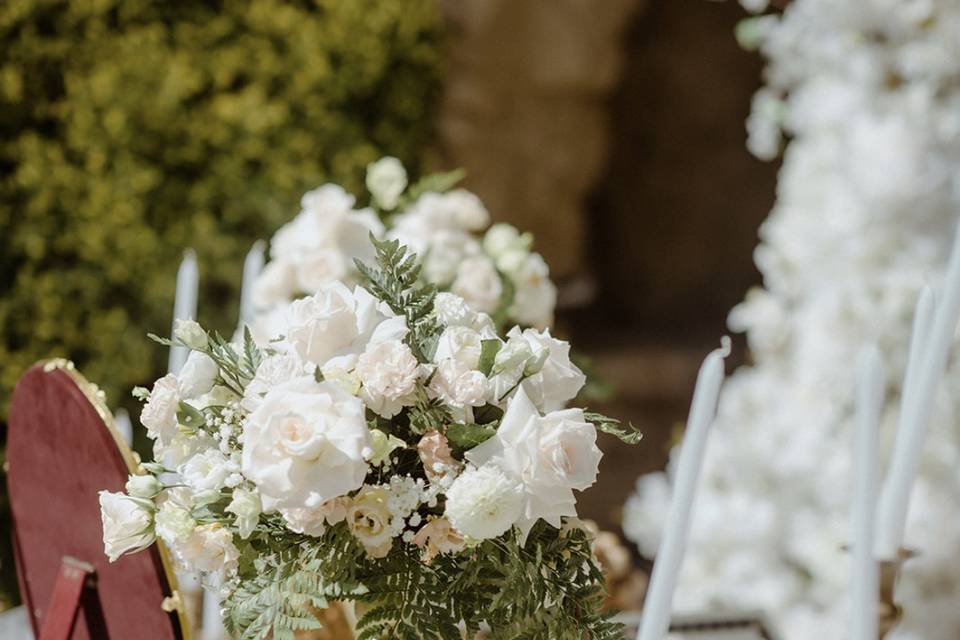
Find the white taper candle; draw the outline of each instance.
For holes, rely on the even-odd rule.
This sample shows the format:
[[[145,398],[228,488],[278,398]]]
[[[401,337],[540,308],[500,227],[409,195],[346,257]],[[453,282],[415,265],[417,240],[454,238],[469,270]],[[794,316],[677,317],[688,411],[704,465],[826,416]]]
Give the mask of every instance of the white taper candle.
[[[249,325],[254,316],[253,291],[254,282],[264,266],[265,256],[264,257],[265,243],[259,239],[252,247],[246,256],[243,269],[239,316],[239,328]]]
[[[225,640],[229,637],[227,634],[223,624],[220,612],[220,603],[215,589],[204,589],[203,594],[203,606],[201,632],[201,640]]]
[[[919,464],[922,448],[934,406],[936,390],[944,371],[953,341],[960,311],[960,224],[958,227],[941,295],[937,298],[929,335],[924,342],[917,368],[916,383],[912,382],[899,423],[896,445],[878,507],[878,521],[883,524],[878,533],[875,551],[878,559],[893,560],[903,544],[911,490]]]
[[[729,352],[729,341],[725,339],[723,347],[710,353],[704,361],[700,369],[674,478],[671,504],[661,539],[644,605],[641,625],[637,635],[637,640],[662,640],[668,632],[672,610],[672,601],[685,551],[694,500],[710,427],[715,417],[719,393],[724,376],[724,358]]]
[[[854,490],[852,503],[851,552],[852,558],[850,640],[876,640],[878,632],[879,569],[873,553],[878,486],[878,427],[884,403],[884,375],[880,352],[874,344],[861,352],[857,377],[854,451]]]
[[[196,254],[192,249],[187,249],[177,272],[176,291],[171,336],[178,320],[191,320],[196,319],[199,276]],[[189,351],[186,347],[176,346],[170,349],[168,364],[168,372],[176,374],[180,371],[187,358]]]
[[[117,430],[127,444],[131,446],[133,439],[133,426],[127,409],[119,408],[114,415],[114,423]]]

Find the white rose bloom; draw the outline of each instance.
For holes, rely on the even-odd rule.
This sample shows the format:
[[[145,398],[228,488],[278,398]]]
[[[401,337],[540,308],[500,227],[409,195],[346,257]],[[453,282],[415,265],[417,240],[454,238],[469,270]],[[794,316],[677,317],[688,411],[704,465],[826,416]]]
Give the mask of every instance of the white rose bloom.
[[[512,339],[520,336],[529,343],[532,353],[541,353],[544,349],[549,352],[539,372],[525,379],[522,385],[530,399],[542,411],[554,411],[562,408],[579,393],[586,381],[586,377],[578,367],[572,363],[569,356],[570,346],[568,342],[553,338],[548,329],[542,332],[531,329],[521,330],[515,327],[507,335]]]
[[[176,319],[174,325],[174,332],[175,338],[191,349],[202,349],[206,347],[208,343],[208,336],[199,323],[193,320]]]
[[[518,480],[504,472],[500,467],[490,465],[466,469],[452,484],[446,494],[447,500],[445,514],[450,523],[461,533],[474,540],[482,540],[498,537],[511,528],[521,516],[524,502],[522,487]]]
[[[480,231],[490,223],[490,214],[477,195],[459,187],[444,194],[446,205],[452,212],[454,220],[459,227],[471,231]]]
[[[153,504],[148,500],[135,498],[119,493],[100,491],[99,496],[103,532],[104,552],[112,563],[124,554],[137,552],[144,549],[154,542],[155,538],[153,523]]]
[[[430,384],[430,390],[447,403],[458,408],[483,406],[490,394],[490,385],[488,379],[479,371],[464,367],[451,357],[442,361],[437,367]]]
[[[430,282],[441,285],[447,285],[455,279],[460,265],[468,256],[474,256],[480,254],[480,244],[466,232],[455,230],[445,230],[441,229],[433,232],[430,237],[429,247],[420,255],[423,265],[423,275]]]
[[[326,530],[326,525],[334,525],[344,520],[352,502],[349,497],[343,496],[325,501],[317,507],[307,508],[281,509],[280,512],[286,521],[288,528],[294,532],[316,537],[323,535]]]
[[[543,329],[552,324],[557,295],[557,289],[549,277],[549,269],[540,254],[531,253],[526,256],[509,274],[515,288],[514,298],[508,312],[513,320],[521,324]]]
[[[470,328],[462,326],[452,326],[445,329],[439,338],[434,358],[434,362],[441,362],[447,359],[452,359],[464,369],[474,369],[478,367],[482,349],[482,336],[477,332]]]
[[[294,271],[298,291],[309,292],[319,291],[325,284],[344,280],[354,267],[349,255],[344,255],[342,251],[335,249],[318,249],[302,256],[296,263]]]
[[[231,462],[217,449],[207,449],[194,455],[177,469],[186,484],[196,491],[218,490],[226,486],[226,479],[237,470]]]
[[[155,382],[149,398],[142,410],[140,418],[141,422],[146,428],[149,437],[162,443],[172,441],[177,429],[177,415],[180,399],[179,382],[175,374],[168,374]]]
[[[209,392],[213,387],[219,372],[219,366],[207,355],[199,351],[191,351],[185,363],[177,376],[180,389],[180,394],[183,399],[195,398]]]
[[[313,375],[315,365],[306,362],[297,355],[292,353],[270,355],[264,358],[258,367],[255,376],[246,386],[241,405],[248,413],[252,413],[259,405],[264,395],[272,388],[297,378]]]
[[[287,326],[284,333],[286,341],[300,357],[320,366],[327,364],[332,358],[359,355],[369,342],[394,338],[401,339],[407,332],[404,318],[394,316],[386,306],[361,287],[357,287],[352,292],[340,282],[325,285],[314,295],[296,301],[287,309]]]
[[[231,501],[225,510],[236,515],[235,521],[241,538],[246,539],[251,535],[258,522],[262,509],[261,501],[258,493],[254,491],[238,488],[233,491]]]
[[[125,486],[126,491],[130,496],[149,499],[155,496],[162,490],[163,486],[153,475],[147,474],[141,475],[130,475]]]
[[[393,531],[389,525],[391,517],[390,511],[387,506],[389,493],[384,486],[366,486],[354,498],[346,513],[346,520],[351,532],[364,547],[368,555],[372,558],[381,558],[387,555],[392,545]]]
[[[503,286],[500,276],[491,260],[485,256],[472,256],[463,261],[458,268],[457,275],[451,288],[454,293],[462,297],[474,310],[486,313],[494,313],[498,308],[503,290]]]
[[[243,433],[242,473],[257,485],[266,512],[282,508],[307,508],[316,506],[328,499],[343,495],[361,486],[368,470],[363,454],[370,446],[363,402],[330,383],[319,383],[308,377],[293,380],[273,388],[266,395],[257,409],[248,416]]]
[[[265,265],[253,283],[252,292],[254,307],[261,309],[266,309],[280,303],[287,303],[298,291],[295,265],[287,261],[275,259]]]
[[[179,556],[184,563],[194,569],[206,572],[220,573],[224,575],[232,573],[236,568],[240,553],[233,543],[233,536],[227,528],[217,522],[198,526],[178,547]]]
[[[416,386],[419,364],[408,345],[398,340],[388,340],[369,345],[364,353],[358,357],[355,372],[363,384],[360,394],[369,407],[380,415],[389,418],[394,416],[404,406],[412,403],[412,396]]]
[[[397,158],[388,156],[368,165],[366,175],[365,183],[374,200],[382,209],[391,210],[397,206],[400,197],[408,183],[407,173],[402,164]]]
[[[576,516],[574,490],[584,490],[594,483],[602,454],[596,445],[596,431],[594,426],[586,421],[581,410],[575,409],[555,412],[542,416],[522,388],[512,397],[495,436],[466,453],[467,460],[477,466],[496,465],[522,481],[524,494],[522,515],[516,523],[524,540],[537,520],[542,519],[558,529],[564,516]]]

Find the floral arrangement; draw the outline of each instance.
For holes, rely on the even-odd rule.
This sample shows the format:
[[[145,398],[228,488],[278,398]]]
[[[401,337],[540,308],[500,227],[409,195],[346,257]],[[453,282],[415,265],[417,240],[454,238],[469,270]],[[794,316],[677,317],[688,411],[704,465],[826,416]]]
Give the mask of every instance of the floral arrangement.
[[[370,206],[356,209],[357,199],[337,184],[327,184],[303,195],[300,214],[277,231],[270,244],[270,260],[253,287],[253,301],[258,314],[252,329],[257,339],[272,335],[282,324],[288,306],[298,297],[315,293],[327,284],[338,281],[350,286],[360,281],[362,276],[353,260],[371,260],[374,250],[367,237],[371,234],[379,239],[396,239],[420,257],[422,281],[459,295],[473,310],[488,314],[499,328],[513,324],[544,329],[552,323],[557,292],[544,259],[531,249],[533,237],[503,222],[490,226],[490,214],[477,196],[461,188],[453,188],[463,175],[461,171],[429,176],[410,186],[404,166],[396,158],[386,157],[368,166],[365,182],[370,193]]]
[[[750,18],[737,29],[741,42],[759,47],[768,60],[767,85],[758,92],[747,124],[750,150],[763,158],[775,158],[787,137],[776,205],[762,228],[756,259],[765,283],[729,316],[732,329],[746,332],[754,364],[739,369],[724,387],[715,431],[707,453],[688,553],[677,591],[677,607],[686,611],[764,609],[785,640],[835,636],[847,623],[849,520],[854,369],[850,367],[863,343],[876,342],[884,353],[890,387],[881,435],[886,447],[892,444],[914,306],[924,283],[941,279],[960,204],[955,168],[960,164],[960,57],[948,53],[960,37],[960,6],[940,0],[918,2],[795,0],[782,12]],[[960,410],[960,362],[954,361],[946,372],[912,499],[905,544],[921,553],[905,565],[895,591],[904,619],[887,638],[941,640],[960,637],[960,616],[955,595],[960,588],[956,477],[960,456],[955,420]],[[661,521],[670,499],[670,478],[660,473],[642,478],[624,513],[624,527],[646,556],[656,552]],[[766,2],[755,0],[743,3],[762,10]]]
[[[493,638],[618,638],[619,628],[600,611],[605,589],[587,530],[576,518],[576,493],[594,484],[601,454],[595,443],[598,429],[636,443],[640,434],[612,419],[566,406],[580,391],[586,376],[569,360],[569,345],[544,330],[513,328],[501,338],[490,315],[475,310],[460,296],[423,283],[421,261],[395,240],[372,240],[371,262],[355,261],[356,286],[330,281],[286,307],[282,329],[265,345],[258,345],[249,330],[232,343],[190,321],[177,323],[173,340],[152,337],[165,344],[189,347],[191,355],[178,375],[169,374],[135,393],[146,402],[140,418],[154,442],[155,461],[129,480],[126,493],[101,493],[105,551],[112,561],[162,539],[180,566],[200,572],[220,590],[225,627],[238,638],[292,638],[295,631],[320,626],[313,612],[334,600],[359,602],[358,638],[452,638],[487,627]]]

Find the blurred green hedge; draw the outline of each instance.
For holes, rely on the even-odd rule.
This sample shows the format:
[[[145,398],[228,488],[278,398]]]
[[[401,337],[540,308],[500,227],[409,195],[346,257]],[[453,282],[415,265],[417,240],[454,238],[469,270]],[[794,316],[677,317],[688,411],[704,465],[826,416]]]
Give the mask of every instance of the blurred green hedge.
[[[235,325],[243,256],[255,239],[265,237],[296,212],[300,193],[330,178],[358,188],[365,164],[388,152],[414,168],[431,132],[432,111],[440,90],[443,26],[435,0],[192,1],[124,0],[3,0],[0,4],[0,378],[0,423],[6,414],[11,390],[24,369],[41,357],[67,356],[105,389],[113,406],[126,401],[130,387],[148,382],[165,367],[166,352],[145,339],[145,332],[168,333],[177,265],[185,246],[198,250],[202,282],[199,315],[204,324],[229,332]]]

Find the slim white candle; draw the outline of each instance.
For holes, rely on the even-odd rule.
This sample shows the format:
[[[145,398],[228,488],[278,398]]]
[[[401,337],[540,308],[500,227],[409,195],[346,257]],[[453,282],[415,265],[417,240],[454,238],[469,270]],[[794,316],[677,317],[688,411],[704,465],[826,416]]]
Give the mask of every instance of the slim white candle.
[[[192,249],[187,249],[184,253],[184,257],[178,270],[176,282],[176,294],[173,315],[172,327],[175,328],[177,320],[191,320],[196,318],[197,306],[197,295],[199,276],[196,255]],[[187,358],[189,350],[185,347],[177,346],[170,349],[168,364],[168,372],[176,374],[180,371]]]
[[[907,365],[901,391],[897,432],[893,449],[894,454],[892,460],[896,459],[897,451],[906,451],[911,434],[905,427],[907,416],[911,415],[909,405],[915,400],[917,393],[917,385],[924,349],[929,341],[936,305],[934,290],[929,284],[922,289],[915,308]],[[892,470],[883,487],[877,510],[877,530],[875,538],[875,554],[878,558],[889,560],[895,558],[902,542],[904,516],[895,510],[892,501],[896,495],[891,488]]]
[[[119,408],[114,415],[114,423],[117,430],[124,440],[128,445],[132,444],[133,436],[133,426],[127,409]]]
[[[220,604],[215,590],[205,589],[202,594],[203,600],[203,607],[201,629],[201,640],[224,640],[228,637],[221,618],[220,609]]]
[[[855,474],[852,515],[851,540],[852,567],[851,596],[850,640],[876,640],[878,632],[877,608],[879,595],[879,569],[873,554],[878,478],[878,428],[884,402],[884,376],[880,353],[875,345],[870,345],[860,356],[856,394],[856,410],[854,446]]]
[[[699,372],[686,430],[680,451],[674,482],[673,495],[645,601],[640,629],[637,636],[637,640],[662,640],[668,633],[672,608],[672,600],[685,551],[692,509],[710,427],[715,416],[719,393],[724,376],[724,358],[730,351],[726,340],[723,347],[710,353],[704,361]]]
[[[254,313],[253,298],[253,286],[264,265],[265,258],[264,256],[265,244],[261,239],[253,244],[246,257],[243,270],[239,317],[239,325],[241,329],[252,321]]]
[[[884,526],[878,533],[878,540],[875,551],[878,559],[893,560],[903,544],[911,490],[919,463],[923,444],[933,410],[936,390],[944,371],[953,341],[960,309],[960,226],[958,226],[941,296],[937,299],[929,336],[925,342],[918,365],[915,387],[912,383],[898,428],[904,432],[902,438],[899,433],[879,505],[879,520]]]

